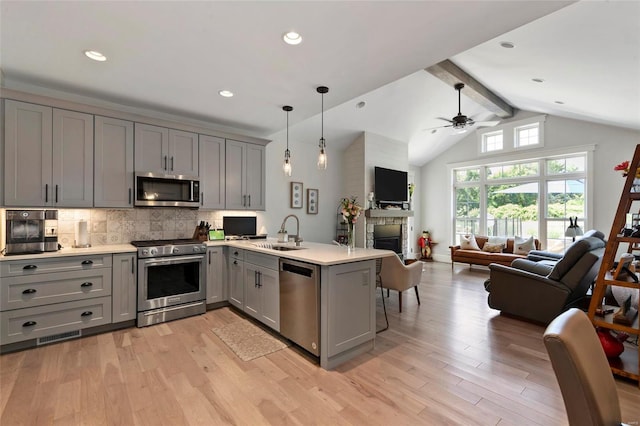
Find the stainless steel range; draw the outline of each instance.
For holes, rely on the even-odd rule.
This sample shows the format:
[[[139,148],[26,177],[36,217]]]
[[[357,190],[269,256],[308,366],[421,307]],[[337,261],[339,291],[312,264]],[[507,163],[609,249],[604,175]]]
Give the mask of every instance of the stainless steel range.
[[[197,240],[187,239],[161,240],[134,241],[130,243],[138,248],[138,277],[137,281],[138,301],[137,326],[142,327],[206,312],[206,292],[205,263],[206,245]]]

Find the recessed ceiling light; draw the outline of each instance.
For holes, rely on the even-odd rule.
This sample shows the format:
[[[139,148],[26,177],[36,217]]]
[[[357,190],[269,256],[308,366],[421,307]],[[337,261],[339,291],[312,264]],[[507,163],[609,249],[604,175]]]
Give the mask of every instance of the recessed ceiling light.
[[[227,97],[227,98],[235,96],[234,95],[234,93],[228,90],[221,90],[218,92],[220,96]]]
[[[515,46],[512,42],[504,41],[499,43],[501,47],[510,49],[515,47]]]
[[[532,81],[537,83],[541,83],[544,82],[544,79],[538,78],[532,78]]]
[[[93,50],[85,50],[84,53],[87,57],[93,60],[102,62],[107,60],[107,57],[101,53],[97,51]]]
[[[293,31],[289,31],[291,32],[288,32],[283,35],[283,39],[287,44],[294,45],[300,44],[302,41],[302,36],[298,33]]]
[[[356,104],[356,108],[359,109],[364,108],[366,106],[366,102],[365,101],[361,101]]]
[[[560,101],[554,101],[554,103],[562,105],[566,102]]]

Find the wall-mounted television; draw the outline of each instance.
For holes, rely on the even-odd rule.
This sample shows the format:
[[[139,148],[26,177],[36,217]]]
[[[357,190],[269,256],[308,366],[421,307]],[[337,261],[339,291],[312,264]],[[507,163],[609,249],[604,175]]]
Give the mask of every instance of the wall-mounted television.
[[[408,173],[404,171],[401,171],[379,167],[374,167],[374,191],[377,202],[382,203],[400,203],[408,201]]]

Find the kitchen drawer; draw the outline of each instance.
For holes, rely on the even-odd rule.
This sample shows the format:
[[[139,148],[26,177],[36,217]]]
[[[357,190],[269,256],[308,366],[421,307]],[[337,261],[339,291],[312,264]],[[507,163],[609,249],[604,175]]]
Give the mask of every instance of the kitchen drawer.
[[[111,297],[92,298],[93,299],[8,311],[0,313],[0,344],[7,344],[58,334],[111,323]]]
[[[231,247],[227,247],[228,253],[228,257],[232,259],[239,260],[244,260],[245,256],[245,252],[244,250]]]
[[[0,311],[17,309],[54,303],[58,303],[111,295],[111,269],[106,268],[94,269],[96,270],[83,271],[61,272],[44,275],[40,274],[29,276],[11,277],[3,278],[0,287]]]
[[[252,264],[265,267],[271,269],[278,271],[279,267],[279,256],[269,255],[263,254],[250,251],[245,252],[245,261]]]
[[[99,268],[111,268],[112,264],[112,254],[106,254],[102,255],[70,256],[42,259],[37,259],[10,261],[0,262],[0,277],[23,276],[38,274],[56,272],[62,272],[80,270],[89,270]]]

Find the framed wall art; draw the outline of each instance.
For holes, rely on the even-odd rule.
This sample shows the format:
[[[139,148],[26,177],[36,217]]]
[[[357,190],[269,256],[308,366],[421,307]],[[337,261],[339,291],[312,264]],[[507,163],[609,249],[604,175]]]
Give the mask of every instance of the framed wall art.
[[[319,191],[318,189],[307,189],[307,213],[310,214],[316,214],[318,213]]]
[[[303,206],[303,183],[299,182],[291,182],[291,186],[290,205],[291,208],[301,209]]]

